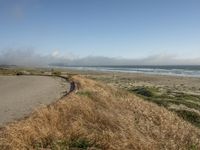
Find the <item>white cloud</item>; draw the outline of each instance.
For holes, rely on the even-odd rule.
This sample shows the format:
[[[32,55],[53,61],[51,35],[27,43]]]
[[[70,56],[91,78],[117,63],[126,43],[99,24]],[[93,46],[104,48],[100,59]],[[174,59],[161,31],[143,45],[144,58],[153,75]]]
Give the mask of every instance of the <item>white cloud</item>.
[[[53,56],[51,57],[60,57],[60,54],[58,50],[54,50],[56,51],[53,51],[51,55]]]
[[[200,58],[188,58],[190,59],[182,58],[177,57],[179,56],[168,54],[161,54],[150,56],[143,58],[133,59],[113,58],[97,56],[93,56],[83,57],[81,58],[76,56],[72,54],[65,53],[65,54],[60,53],[58,50],[53,51],[51,54],[43,56],[40,55],[33,50],[31,49],[20,50],[20,49],[15,50],[11,49],[6,49],[8,50],[4,50],[0,51],[0,64],[9,65],[31,66],[46,66],[50,64],[61,64],[65,65],[82,66],[88,66],[117,65],[200,65]]]

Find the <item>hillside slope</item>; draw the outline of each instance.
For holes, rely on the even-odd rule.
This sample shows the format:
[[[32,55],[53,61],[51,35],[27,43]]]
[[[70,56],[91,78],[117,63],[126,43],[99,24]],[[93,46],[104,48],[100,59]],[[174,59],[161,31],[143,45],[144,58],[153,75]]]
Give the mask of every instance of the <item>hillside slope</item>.
[[[194,127],[181,119],[174,114],[161,107],[143,100],[128,92],[104,85],[100,83],[85,78],[81,76],[74,76],[73,79],[78,85],[78,91],[70,94],[61,100],[49,106],[45,106],[39,109],[29,117],[21,121],[9,125],[4,129],[1,130],[0,137],[0,149],[36,149],[40,148],[57,149],[137,149],[147,150],[150,149],[200,149],[200,130]]]

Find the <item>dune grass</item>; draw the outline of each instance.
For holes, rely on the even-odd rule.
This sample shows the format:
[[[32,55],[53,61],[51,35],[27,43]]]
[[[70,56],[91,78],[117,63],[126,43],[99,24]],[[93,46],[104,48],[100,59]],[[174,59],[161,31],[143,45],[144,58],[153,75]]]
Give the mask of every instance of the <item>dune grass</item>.
[[[159,106],[163,106],[169,110],[174,112],[179,116],[185,120],[196,126],[200,128],[200,96],[189,94],[177,92],[169,91],[159,91],[159,88],[151,87],[133,87],[135,88],[130,88],[129,91],[134,93],[146,100],[153,102],[159,105]],[[175,106],[177,107],[171,107],[171,105]],[[178,107],[181,106],[185,106],[181,108]]]
[[[145,101],[131,93],[126,91],[104,85],[98,82],[93,81],[80,76],[74,76],[73,79],[78,85],[78,91],[70,94],[59,101],[51,105],[42,107],[37,110],[27,118],[17,122],[7,125],[0,133],[0,149],[53,149],[57,150],[62,149],[101,149],[110,150],[133,149],[137,150],[160,149],[200,149],[200,130],[181,119],[175,114],[155,104]]]
[[[197,87],[193,87],[190,85],[183,84],[183,79],[181,84],[177,80],[178,79],[173,79],[174,83],[172,82],[171,81],[170,85],[163,81],[162,82],[163,78],[159,77],[154,78],[153,83],[152,85],[152,80],[149,75],[145,80],[145,77],[137,78],[139,77],[126,77],[126,75],[121,76],[97,75],[90,75],[89,77],[96,80],[103,82],[107,84],[111,84],[113,86],[124,89],[130,92],[135,94],[143,99],[158,104],[156,105],[162,106],[175,113],[180,117],[185,120],[189,122],[193,125],[200,128],[200,98],[199,91]],[[175,82],[178,86],[172,86]],[[160,81],[155,83],[155,79]],[[191,82],[192,85],[192,79],[189,79]],[[141,84],[136,84],[139,83]]]

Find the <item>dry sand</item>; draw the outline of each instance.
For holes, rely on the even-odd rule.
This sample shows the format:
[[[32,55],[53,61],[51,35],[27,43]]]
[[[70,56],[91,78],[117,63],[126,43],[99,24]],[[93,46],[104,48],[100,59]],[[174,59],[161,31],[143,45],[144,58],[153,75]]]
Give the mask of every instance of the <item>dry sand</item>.
[[[63,96],[69,89],[70,85],[63,79],[55,77],[55,78],[51,77],[39,76],[0,76],[0,125],[4,125],[6,123],[23,117],[29,114],[36,108],[42,104],[49,104],[54,101],[57,100]]]

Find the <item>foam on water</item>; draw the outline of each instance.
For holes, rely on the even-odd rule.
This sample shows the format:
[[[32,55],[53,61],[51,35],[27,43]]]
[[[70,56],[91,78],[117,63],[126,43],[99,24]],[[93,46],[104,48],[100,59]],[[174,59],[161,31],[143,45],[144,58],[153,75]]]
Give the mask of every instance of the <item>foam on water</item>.
[[[166,75],[183,76],[196,77],[200,77],[200,66],[118,66],[111,66],[107,67],[65,67],[67,68],[79,70],[86,70],[101,71],[118,72],[136,73],[156,74],[161,75]]]

